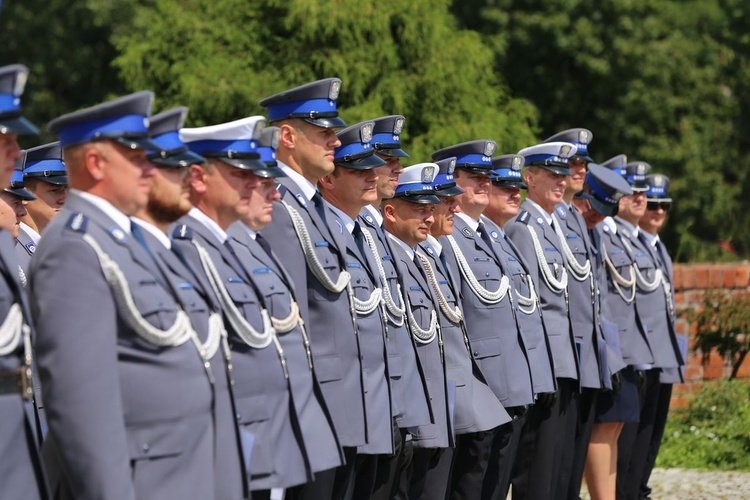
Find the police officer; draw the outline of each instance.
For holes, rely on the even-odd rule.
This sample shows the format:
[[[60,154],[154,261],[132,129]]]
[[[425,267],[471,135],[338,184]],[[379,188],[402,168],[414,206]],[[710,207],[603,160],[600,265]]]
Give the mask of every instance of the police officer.
[[[67,193],[67,174],[62,158],[62,151],[58,142],[30,148],[26,151],[23,169],[23,181],[27,190],[35,196],[36,200],[29,200],[27,206],[28,215],[22,221],[21,228],[36,245],[39,240],[40,234],[63,206]]]
[[[399,176],[399,181],[394,197],[383,202],[383,216],[392,244],[394,256],[402,272],[401,279],[403,286],[407,322],[412,336],[417,344],[417,351],[423,367],[428,387],[433,423],[413,428],[414,454],[409,473],[410,479],[409,498],[436,498],[445,497],[448,475],[437,471],[435,467],[445,449],[454,446],[454,439],[451,418],[452,412],[448,392],[443,339],[437,316],[437,300],[433,297],[427,273],[415,253],[416,246],[426,239],[433,221],[434,206],[439,201],[430,185],[438,169],[437,165],[430,163],[420,163],[406,168]],[[426,486],[432,494],[424,492]]]
[[[672,204],[672,199],[668,194],[670,179],[664,174],[651,174],[646,176],[645,182],[648,186],[646,212],[639,222],[639,236],[647,248],[653,248],[662,270],[662,276],[666,281],[665,290],[673,291],[673,283],[672,260],[658,234],[663,226],[668,212]],[[683,363],[679,368],[663,368],[660,375],[660,385],[653,431],[646,461],[640,485],[639,498],[650,498],[651,489],[647,486],[661,442],[668,414],[673,384],[683,382],[684,362],[687,356],[687,338],[679,333],[676,337]],[[671,322],[674,326],[675,318],[674,300],[672,295],[672,300],[667,302]]]
[[[147,204],[153,165],[146,159],[146,151],[160,149],[147,135],[153,93],[140,92],[56,118],[47,127],[59,137],[67,163],[71,189],[65,207],[46,229],[31,265],[32,309],[38,322],[36,348],[49,430],[44,446],[51,486],[59,498],[216,498],[215,441],[216,423],[213,412],[214,368],[204,360],[194,338],[190,321],[148,251],[136,241],[129,217]]]
[[[273,220],[261,233],[284,263],[294,280],[303,321],[308,325],[314,365],[341,444],[344,448],[346,466],[326,474],[316,474],[316,481],[297,494],[305,498],[345,498],[354,473],[356,450],[367,442],[367,423],[365,418],[364,385],[360,355],[360,342],[355,332],[347,290],[349,276],[346,272],[345,251],[331,229],[327,219],[334,217],[317,190],[318,179],[332,172],[335,148],[342,145],[335,133],[336,128],[346,126],[338,116],[336,102],[341,86],[341,79],[329,78],[291,89],[261,100],[260,105],[268,108],[269,122],[281,129],[276,154],[279,166],[288,177],[279,179],[281,200],[274,204]]]
[[[400,159],[409,157],[399,141],[406,121],[402,115],[391,115],[374,119],[372,143],[376,156],[387,163],[373,169],[377,176],[377,198],[361,210],[357,220],[363,230],[368,232],[370,237],[365,240],[372,254],[381,264],[377,268],[381,285],[387,332],[388,365],[392,399],[392,408],[398,433],[394,431],[395,443],[395,453],[392,457],[380,456],[372,498],[387,499],[399,494],[406,498],[409,479],[400,480],[408,469],[412,458],[412,441],[408,429],[431,423],[427,389],[423,368],[416,353],[416,344],[408,329],[399,270],[391,248],[391,242],[384,231],[384,221],[379,208],[384,200],[392,198],[398,185],[398,176],[404,171]]]
[[[510,421],[510,417],[489,387],[473,356],[462,309],[458,299],[461,284],[447,265],[439,238],[453,234],[453,221],[458,208],[458,196],[464,191],[455,184],[454,175],[456,157],[450,157],[436,162],[439,169],[431,185],[441,202],[435,206],[430,234],[424,242],[420,243],[417,255],[426,274],[435,303],[445,352],[446,375],[450,384],[455,384],[455,402],[452,421],[458,447],[463,442],[470,442]],[[412,478],[412,497],[417,498],[443,498],[446,486],[444,481],[450,477],[450,469],[455,449],[444,449],[435,464],[431,464],[430,474],[426,474],[420,483],[416,477]],[[473,475],[463,472],[461,477],[468,482]],[[464,468],[471,464],[457,463],[455,467]]]
[[[134,215],[131,230],[134,238],[145,247],[153,257],[161,273],[166,279],[181,307],[190,316],[191,324],[201,345],[201,355],[212,367],[214,403],[213,407],[215,424],[215,498],[245,498],[249,496],[245,468],[242,463],[242,448],[239,436],[234,402],[231,391],[231,359],[226,343],[220,341],[224,333],[221,308],[211,289],[199,281],[184,259],[178,255],[167,235],[168,227],[191,208],[186,181],[191,165],[204,163],[205,159],[189,151],[178,135],[187,114],[187,107],[177,107],[150,117],[149,134],[154,142],[160,146],[160,150],[150,151],[147,159],[157,167],[151,177],[148,203]]]
[[[34,393],[32,380],[31,323],[32,316],[26,294],[19,274],[19,264],[13,249],[13,235],[8,231],[0,231],[0,316],[4,325],[9,325],[0,336],[0,412],[3,416],[3,422],[0,428],[0,481],[3,485],[3,494],[11,498],[47,498],[48,493],[39,450],[40,437],[35,414]],[[18,134],[38,134],[38,129],[22,116],[20,102],[29,70],[20,64],[0,68],[0,184],[4,187],[9,186],[15,163],[22,155],[17,140]]]
[[[529,405],[534,401],[533,385],[527,354],[514,317],[512,298],[513,288],[503,262],[490,238],[489,231],[479,217],[489,203],[491,157],[497,146],[494,141],[478,140],[459,144],[434,152],[432,156],[435,161],[456,156],[455,182],[464,192],[457,196],[460,209],[454,220],[454,234],[443,238],[442,243],[448,263],[461,275],[462,302],[466,325],[474,356],[491,389],[511,417],[524,418]],[[500,427],[492,438],[491,455],[487,457],[487,479],[483,486],[475,485],[476,491],[482,490],[482,498],[506,495],[522,425],[509,425]],[[464,450],[473,454],[472,447],[463,447],[461,442],[456,453],[456,464],[463,464]],[[454,479],[461,479],[461,470],[457,475],[454,468]],[[475,441],[477,448],[484,445]],[[454,494],[461,494],[454,488]]]
[[[312,481],[309,449],[301,433],[300,406],[310,394],[309,389],[298,394],[293,393],[292,379],[308,374],[309,366],[302,334],[295,328],[300,321],[292,305],[287,315],[269,313],[268,298],[278,284],[256,277],[267,266],[235,246],[227,232],[228,228],[248,213],[253,189],[257,189],[262,181],[284,175],[277,167],[269,167],[260,158],[256,144],[266,119],[256,116],[227,123],[199,128],[181,129],[180,136],[191,151],[207,158],[206,166],[192,165],[191,196],[192,210],[179,220],[171,236],[187,258],[210,283],[221,303],[227,325],[229,346],[231,350],[237,415],[245,441],[252,436],[252,454],[247,469],[253,498],[269,498],[271,488],[287,488]],[[321,448],[319,452],[337,455],[336,446]]]
[[[535,461],[529,468],[526,479],[515,483],[531,498],[553,498],[563,494],[558,485],[568,483],[561,464],[572,461],[575,445],[574,441],[577,418],[579,379],[578,352],[571,326],[568,302],[568,276],[563,259],[560,239],[554,227],[553,213],[557,204],[561,202],[570,172],[567,165],[568,158],[576,153],[576,146],[565,142],[550,142],[523,149],[518,154],[524,157],[526,168],[523,174],[528,194],[517,217],[505,224],[505,230],[522,255],[526,256],[532,278],[536,288],[553,357],[558,389],[556,399],[549,409],[550,415],[537,430]]]
[[[345,249],[346,270],[350,276],[350,298],[356,318],[354,323],[360,344],[365,387],[365,405],[368,435],[367,444],[357,449],[357,468],[353,492],[354,498],[369,498],[373,492],[379,455],[393,456],[394,452],[394,429],[392,423],[391,399],[385,342],[385,319],[382,314],[380,279],[374,255],[365,240],[361,225],[356,220],[362,208],[376,200],[378,175],[373,168],[385,165],[385,161],[375,156],[372,141],[373,121],[366,121],[348,127],[336,133],[341,145],[335,149],[334,172],[320,178],[319,185],[322,196],[330,205],[334,216],[328,223],[334,237],[339,239],[339,248]]]
[[[15,239],[15,250],[22,269],[25,274],[28,270],[30,261],[35,245],[30,236],[21,230],[22,219],[28,214],[26,206],[29,200],[35,200],[35,196],[25,189],[23,181],[23,167],[25,151],[16,163],[11,179],[10,186],[5,188],[0,195],[0,227],[12,233]],[[22,281],[26,280],[22,276]]]
[[[661,369],[668,368],[675,370],[684,363],[678,348],[674,326],[669,308],[672,303],[671,289],[663,286],[669,282],[664,279],[662,266],[654,248],[639,237],[638,223],[645,213],[647,206],[646,192],[648,187],[644,179],[652,167],[641,160],[625,164],[625,177],[636,192],[621,209],[615,219],[620,237],[626,250],[633,257],[636,286],[636,308],[638,322],[647,336],[654,362],[644,367],[645,383],[641,393],[642,403],[639,425],[626,425],[620,438],[621,451],[627,453],[629,445],[632,450],[627,460],[618,461],[618,495],[628,499],[637,497],[652,435],[660,386],[659,380]]]

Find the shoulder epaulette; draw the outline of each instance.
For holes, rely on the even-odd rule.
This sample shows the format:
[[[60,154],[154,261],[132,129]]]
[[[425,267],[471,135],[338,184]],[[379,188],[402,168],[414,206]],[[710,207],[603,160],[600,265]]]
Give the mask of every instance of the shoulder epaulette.
[[[528,211],[524,210],[520,210],[520,211],[516,219],[516,221],[520,222],[524,224],[528,224],[530,218],[530,214]]]
[[[178,224],[175,228],[172,233],[172,239],[193,240],[193,231],[190,227],[185,224]]]
[[[81,233],[86,233],[88,221],[88,217],[82,213],[76,212],[71,215],[65,227],[73,231]]]

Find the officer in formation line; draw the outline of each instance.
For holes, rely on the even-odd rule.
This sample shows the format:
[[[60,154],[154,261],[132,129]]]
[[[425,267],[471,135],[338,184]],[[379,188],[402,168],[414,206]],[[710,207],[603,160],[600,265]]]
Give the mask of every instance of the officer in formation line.
[[[493,157],[498,146],[491,140],[470,141],[435,151],[432,162],[401,167],[404,116],[392,115],[346,127],[336,108],[342,80],[329,77],[262,99],[271,127],[261,115],[197,129],[184,129],[185,107],[151,116],[152,93],[140,92],[54,119],[48,127],[61,141],[20,153],[16,139],[18,133],[38,133],[20,114],[20,98],[28,71],[22,65],[0,68],[0,157],[8,188],[0,197],[37,198],[30,218],[21,208],[8,219],[5,235],[27,222],[15,256],[8,235],[0,239],[0,258],[7,308],[0,336],[0,394],[4,423],[0,442],[14,460],[0,468],[13,498],[303,498],[505,498],[511,486],[514,498],[577,498],[583,474],[595,499],[647,497],[647,483],[664,429],[672,383],[680,381],[685,343],[675,334],[670,261],[657,235],[669,206],[668,179],[621,155],[599,166],[588,155],[591,131],[572,128],[518,153]],[[26,271],[17,261],[19,255],[31,259]]]

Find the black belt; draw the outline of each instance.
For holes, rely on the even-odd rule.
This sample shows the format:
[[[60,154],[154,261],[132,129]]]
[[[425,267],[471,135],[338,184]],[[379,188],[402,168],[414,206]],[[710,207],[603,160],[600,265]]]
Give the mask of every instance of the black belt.
[[[13,394],[17,394],[21,396],[25,399],[31,398],[33,394],[32,372],[30,367],[23,366],[15,371],[0,371],[0,395]]]

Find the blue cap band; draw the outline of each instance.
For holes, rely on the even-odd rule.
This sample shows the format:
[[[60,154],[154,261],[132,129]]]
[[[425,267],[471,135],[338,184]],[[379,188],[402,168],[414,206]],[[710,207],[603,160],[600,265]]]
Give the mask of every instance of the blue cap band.
[[[589,174],[586,177],[586,182],[589,187],[599,200],[603,201],[612,205],[618,205],[619,199],[614,198],[610,193],[599,184],[593,175]]]
[[[146,136],[148,131],[148,124],[145,115],[127,115],[125,116],[108,117],[102,119],[77,123],[65,128],[59,130],[57,134],[62,147],[72,144],[88,141],[96,138],[97,134],[111,135],[122,134],[122,138],[131,135],[141,135]]]
[[[355,143],[349,144],[341,146],[335,150],[335,159],[340,159],[348,155],[355,156],[373,150],[371,143],[365,143],[357,142]]]
[[[409,183],[400,185],[395,189],[395,194],[399,194],[408,191],[432,191],[433,189],[432,184],[427,184],[415,182],[416,183]]]
[[[631,184],[637,183],[641,183],[645,182],[646,177],[645,175],[631,174],[626,176],[626,180]]]
[[[269,105],[268,108],[269,121],[282,119],[294,114],[307,114],[311,112],[316,112],[325,113],[337,111],[336,101],[328,99],[313,99],[311,100],[299,101],[279,104]]]
[[[258,153],[255,141],[253,141],[246,139],[242,139],[238,140],[207,140],[190,142],[186,144],[192,152],[200,154],[208,153],[225,152],[231,151],[237,153]]]
[[[386,144],[391,144],[395,146],[400,146],[400,136],[390,133],[378,133],[373,135],[371,143]]]
[[[14,170],[11,177],[11,183],[16,184],[23,184],[23,172],[20,170]]]
[[[61,160],[53,159],[47,159],[32,163],[27,161],[24,167],[24,175],[47,172],[66,172],[66,168]]]
[[[468,164],[475,165],[480,165],[485,166],[492,167],[492,162],[491,157],[478,154],[467,154],[469,155],[457,156],[456,163],[457,166]]]
[[[516,179],[521,180],[521,174],[520,170],[515,170],[508,168],[501,168],[493,170],[495,174],[498,178],[507,179]]]
[[[432,187],[439,185],[455,182],[454,177],[452,174],[439,174],[435,176],[435,178],[431,184]]]
[[[649,186],[649,188],[646,192],[647,196],[662,196],[666,195],[666,189],[662,186]]]
[[[16,111],[20,109],[20,98],[11,94],[0,94],[0,112],[4,113],[9,112]]]
[[[175,131],[171,131],[157,136],[152,137],[152,140],[162,148],[162,150],[167,151],[183,147],[185,146],[184,142],[179,138],[179,132]]]
[[[257,150],[258,153],[260,153],[260,159],[265,162],[268,163],[276,162],[275,150],[270,147],[259,147]]]
[[[576,155],[581,155],[579,156],[587,155],[588,153],[588,144],[581,143],[577,142],[571,142],[576,146],[577,150],[575,154]]]
[[[562,158],[556,155],[540,154],[536,155],[530,155],[525,157],[525,165],[545,164],[547,162],[553,162],[561,164],[567,164],[568,162],[566,158]]]

